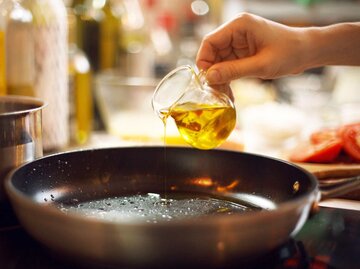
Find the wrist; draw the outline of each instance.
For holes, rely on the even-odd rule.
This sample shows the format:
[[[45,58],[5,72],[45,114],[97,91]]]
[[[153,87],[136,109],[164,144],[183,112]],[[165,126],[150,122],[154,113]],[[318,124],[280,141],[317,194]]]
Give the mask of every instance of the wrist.
[[[301,55],[303,70],[304,70],[321,66],[326,65],[324,55],[326,55],[326,52],[324,53],[326,46],[323,45],[324,40],[322,36],[323,34],[320,27],[309,27],[303,29],[301,34],[302,42]]]
[[[360,23],[343,23],[329,26],[304,28],[304,59],[307,63],[307,68],[311,68],[320,66],[335,65],[360,65],[360,54],[358,49],[360,46]]]

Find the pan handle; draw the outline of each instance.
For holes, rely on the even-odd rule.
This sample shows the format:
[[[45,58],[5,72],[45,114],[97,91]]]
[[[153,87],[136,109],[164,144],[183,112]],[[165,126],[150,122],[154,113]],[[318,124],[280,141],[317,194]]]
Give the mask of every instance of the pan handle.
[[[329,198],[335,198],[345,194],[347,194],[356,190],[360,190],[360,170],[358,169],[351,170],[347,169],[338,169],[334,170],[322,171],[312,173],[318,178],[321,195],[321,201]]]
[[[321,200],[338,197],[341,195],[347,194],[352,191],[360,189],[360,176],[358,176],[354,177],[346,178],[342,179],[342,183],[340,183],[332,187],[328,188],[326,188],[320,187],[321,195]]]

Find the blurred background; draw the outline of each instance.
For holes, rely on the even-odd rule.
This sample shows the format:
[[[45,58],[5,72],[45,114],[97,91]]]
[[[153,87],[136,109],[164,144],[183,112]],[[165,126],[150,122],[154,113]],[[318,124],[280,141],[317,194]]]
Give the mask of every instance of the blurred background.
[[[355,0],[186,0],[65,0],[68,24],[69,102],[69,146],[123,144],[136,142],[145,143],[163,143],[164,135],[163,125],[152,110],[150,100],[156,85],[162,77],[177,66],[186,64],[193,65],[199,45],[203,36],[234,16],[243,11],[254,13],[285,24],[297,26],[320,26],[339,22],[360,20],[360,1]],[[238,79],[231,84],[235,96],[238,119],[237,128],[224,146],[234,149],[253,151],[263,150],[265,144],[270,151],[292,143],[313,130],[320,127],[335,126],[343,123],[360,120],[360,67],[327,67],[307,71],[301,75],[268,81],[252,79]],[[170,125],[167,132],[167,144],[182,144],[175,127]]]

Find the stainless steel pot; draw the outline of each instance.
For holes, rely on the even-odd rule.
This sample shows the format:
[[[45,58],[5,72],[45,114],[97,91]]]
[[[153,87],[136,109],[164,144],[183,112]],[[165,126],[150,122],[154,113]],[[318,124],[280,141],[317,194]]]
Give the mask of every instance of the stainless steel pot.
[[[31,161],[43,155],[42,142],[42,109],[44,106],[44,102],[39,99],[22,96],[1,96],[0,99],[0,184],[0,203],[5,200],[5,196],[3,186],[3,181],[7,173],[13,168],[26,162]]]

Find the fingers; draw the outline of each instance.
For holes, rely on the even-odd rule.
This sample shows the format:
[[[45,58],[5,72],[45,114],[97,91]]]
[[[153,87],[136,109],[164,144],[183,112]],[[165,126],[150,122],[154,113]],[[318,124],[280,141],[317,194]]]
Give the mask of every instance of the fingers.
[[[212,32],[207,35],[202,41],[200,46],[198,52],[196,59],[196,65],[201,69],[206,70],[215,63],[221,61],[220,57],[219,52],[227,48],[231,48],[232,36],[232,29],[225,24],[221,26]]]
[[[272,70],[267,70],[266,67],[267,65],[264,64],[264,59],[260,54],[253,56],[249,57],[235,60],[222,62],[217,63],[210,67],[206,74],[206,79],[210,85],[219,85],[223,84],[228,83],[233,80],[243,77],[250,77],[269,78],[273,76]]]
[[[218,52],[218,48],[215,46],[205,38],[202,42],[198,51],[198,53],[196,59],[196,64],[198,68],[204,70],[208,70],[210,66],[219,61],[218,56],[219,58]]]
[[[255,70],[256,62],[250,57],[257,53],[258,46],[256,44],[257,40],[254,30],[254,25],[257,25],[257,17],[244,13],[233,20],[221,26],[214,31],[208,34],[203,40],[197,53],[196,63],[199,69],[208,70],[207,77],[209,82],[217,85],[226,83],[240,76],[246,76],[257,72],[250,67],[250,70],[245,69],[245,64],[248,63],[253,65]]]

